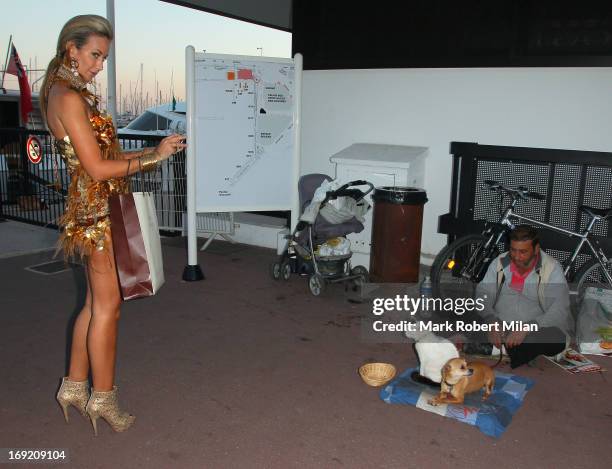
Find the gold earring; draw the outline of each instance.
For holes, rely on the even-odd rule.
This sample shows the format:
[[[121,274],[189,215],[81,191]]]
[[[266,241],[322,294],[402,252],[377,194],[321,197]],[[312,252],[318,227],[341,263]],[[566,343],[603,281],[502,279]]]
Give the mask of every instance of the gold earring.
[[[77,60],[75,58],[71,58],[70,60],[71,72],[75,77],[78,76],[78,72],[77,70],[79,65]]]

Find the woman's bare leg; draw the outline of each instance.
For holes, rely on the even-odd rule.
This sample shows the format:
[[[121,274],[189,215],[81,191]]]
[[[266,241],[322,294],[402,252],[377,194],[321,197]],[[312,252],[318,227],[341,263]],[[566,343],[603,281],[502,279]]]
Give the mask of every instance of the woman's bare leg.
[[[116,347],[118,323],[120,312],[121,299],[110,234],[107,233],[106,245],[107,249],[100,251],[96,251],[88,258],[88,276],[92,294],[91,315],[87,338],[87,345],[93,380],[93,388],[97,391],[109,391],[113,389],[116,354]]]
[[[87,291],[85,303],[75,322],[73,329],[68,379],[71,381],[84,381],[88,379],[89,369],[89,358],[87,348],[87,338],[91,315],[92,294],[87,273],[86,278]]]

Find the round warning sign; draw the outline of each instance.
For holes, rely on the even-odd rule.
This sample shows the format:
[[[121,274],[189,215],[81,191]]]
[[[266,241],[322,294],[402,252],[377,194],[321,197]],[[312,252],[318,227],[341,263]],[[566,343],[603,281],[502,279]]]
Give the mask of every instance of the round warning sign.
[[[42,159],[42,147],[39,139],[34,136],[30,136],[27,141],[26,145],[26,149],[29,160],[34,164],[40,163]]]

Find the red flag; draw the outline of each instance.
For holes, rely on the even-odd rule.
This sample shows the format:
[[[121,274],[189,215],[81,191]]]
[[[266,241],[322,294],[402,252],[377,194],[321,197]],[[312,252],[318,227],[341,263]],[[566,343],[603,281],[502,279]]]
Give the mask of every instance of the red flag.
[[[25,70],[22,64],[15,47],[13,43],[11,50],[10,58],[6,69],[6,73],[12,74],[18,77],[21,99],[21,115],[24,126],[28,120],[28,115],[33,109],[31,94],[30,88]]]

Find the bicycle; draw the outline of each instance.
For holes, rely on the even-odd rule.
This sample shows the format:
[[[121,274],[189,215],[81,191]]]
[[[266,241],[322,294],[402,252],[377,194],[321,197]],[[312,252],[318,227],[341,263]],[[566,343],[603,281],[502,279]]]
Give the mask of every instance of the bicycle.
[[[579,240],[571,256],[564,266],[564,274],[570,284],[574,280],[572,294],[576,294],[579,302],[588,286],[612,288],[612,259],[606,255],[595,239],[590,238],[595,223],[612,217],[612,209],[599,209],[582,205],[578,210],[585,213],[590,217],[583,233],[576,232],[535,220],[516,213],[515,208],[519,201],[528,199],[545,200],[544,196],[523,186],[514,189],[503,185],[497,181],[485,180],[485,184],[490,190],[498,193],[503,198],[504,193],[512,199],[497,223],[487,222],[482,233],[466,235],[456,240],[441,250],[434,260],[430,273],[434,295],[441,297],[463,296],[474,293],[475,287],[485,275],[490,264],[499,254],[499,246],[506,241],[507,234],[516,226],[513,220],[523,221],[529,224],[549,229],[569,237],[578,237]],[[593,259],[586,263],[572,278],[571,269],[585,243],[590,249]]]

